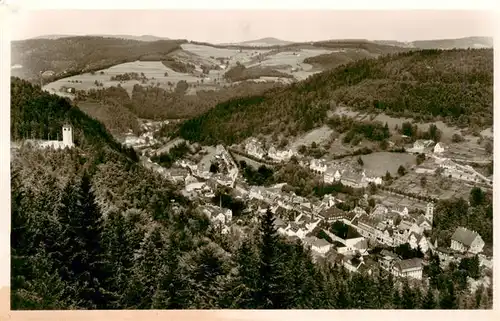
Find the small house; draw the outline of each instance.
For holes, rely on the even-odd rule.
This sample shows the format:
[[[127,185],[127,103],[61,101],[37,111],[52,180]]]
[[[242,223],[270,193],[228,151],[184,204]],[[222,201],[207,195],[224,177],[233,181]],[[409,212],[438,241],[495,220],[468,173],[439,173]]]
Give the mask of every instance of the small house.
[[[451,238],[451,249],[460,252],[467,252],[475,254],[481,253],[485,244],[481,237],[477,232],[469,230],[463,227],[458,227],[454,233]]]
[[[396,261],[393,266],[391,272],[394,276],[398,277],[413,278],[421,281],[422,277],[423,267],[422,260],[418,258],[411,258],[413,259],[402,260]]]

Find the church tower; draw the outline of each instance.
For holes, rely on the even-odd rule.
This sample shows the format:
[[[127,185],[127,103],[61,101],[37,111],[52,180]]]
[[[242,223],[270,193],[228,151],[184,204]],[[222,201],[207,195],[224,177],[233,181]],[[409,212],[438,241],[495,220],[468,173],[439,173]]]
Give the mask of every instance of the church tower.
[[[430,202],[427,204],[425,217],[432,225],[433,221],[434,209],[434,204],[431,202]]]
[[[63,126],[63,144],[64,148],[69,147],[67,148],[72,148],[73,146],[73,137],[72,126],[68,124],[67,124]]]

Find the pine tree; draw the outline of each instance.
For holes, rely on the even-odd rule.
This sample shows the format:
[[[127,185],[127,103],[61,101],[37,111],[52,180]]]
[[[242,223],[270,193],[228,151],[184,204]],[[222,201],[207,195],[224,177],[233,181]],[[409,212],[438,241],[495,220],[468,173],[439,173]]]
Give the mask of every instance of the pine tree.
[[[127,305],[124,299],[123,293],[125,292],[130,280],[131,269],[133,265],[133,258],[135,247],[132,240],[133,226],[128,225],[124,216],[121,212],[115,211],[108,213],[103,232],[103,243],[105,250],[106,261],[112,263],[114,273],[113,277],[108,279],[106,287],[110,294],[108,301],[108,308],[119,308]]]
[[[107,307],[107,298],[102,287],[106,282],[107,276],[104,259],[104,251],[102,247],[102,234],[101,213],[96,203],[94,194],[91,190],[90,177],[85,173],[78,185],[73,181],[69,182],[64,189],[58,214],[63,230],[59,242],[52,247],[56,250],[57,258],[61,265],[61,277],[71,285],[68,297],[74,297],[80,307],[91,309]]]
[[[395,288],[395,290],[393,296],[393,304],[395,309],[401,309],[402,307],[402,300],[400,292],[398,288]]]
[[[376,278],[376,287],[378,300],[378,304],[377,308],[384,309],[393,307],[394,286],[394,282],[392,274],[388,274],[385,278],[380,275]]]
[[[158,286],[158,279],[161,278],[162,268],[163,261],[161,255],[164,249],[164,241],[159,227],[155,227],[146,237],[146,238],[142,244],[134,263],[133,271],[130,284],[127,288],[126,295],[126,300],[132,304],[131,308],[142,309],[150,308],[152,305],[152,298],[156,291]]]
[[[195,268],[192,275],[192,288],[196,289],[194,295],[194,303],[197,308],[205,309],[210,308],[217,308],[218,300],[221,294],[222,286],[222,281],[221,277],[225,274],[224,263],[220,253],[221,249],[213,243],[201,249],[197,254],[195,258]]]
[[[446,289],[444,289],[440,292],[440,296],[439,305],[441,309],[457,309],[458,307],[458,299],[456,295],[455,288],[453,282],[449,281]]]
[[[424,298],[422,302],[422,309],[435,309],[437,305],[433,289],[429,286],[427,290],[426,296]]]
[[[415,301],[417,301],[416,294],[413,289],[409,286],[408,280],[405,279],[403,282],[403,287],[401,297],[401,305],[403,309],[414,309],[418,306],[418,302]]]
[[[261,236],[259,247],[259,257],[260,255],[259,272],[260,277],[257,294],[257,307],[264,309],[277,309],[281,308],[284,302],[283,291],[283,275],[281,270],[279,253],[278,250],[278,237],[276,228],[274,225],[274,218],[272,213],[269,209],[261,220],[260,230]]]
[[[252,244],[249,239],[246,239],[238,249],[236,253],[235,264],[236,262],[236,273],[228,291],[227,300],[229,301],[224,305],[229,308],[238,308],[249,309],[256,308],[257,300],[256,296],[259,277],[259,268],[258,266],[259,258]]]

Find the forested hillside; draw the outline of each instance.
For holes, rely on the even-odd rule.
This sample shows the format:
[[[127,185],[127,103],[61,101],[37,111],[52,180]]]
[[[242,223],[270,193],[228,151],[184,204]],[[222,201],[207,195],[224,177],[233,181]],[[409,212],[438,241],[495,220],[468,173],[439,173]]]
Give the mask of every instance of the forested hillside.
[[[167,119],[189,118],[198,116],[206,112],[218,104],[227,100],[248,95],[259,94],[280,85],[273,82],[264,82],[260,83],[244,82],[225,87],[218,90],[199,90],[193,95],[186,95],[187,83],[182,86],[180,81],[173,92],[159,87],[153,86],[143,87],[139,85],[134,86],[131,97],[123,87],[113,87],[96,90],[92,89],[87,92],[77,92],[76,102],[96,102],[112,106],[109,111],[116,110],[122,110],[124,115],[132,114],[140,118],[154,119],[158,120]],[[130,128],[134,125],[133,120],[129,117],[121,117],[121,124]],[[104,120],[106,117],[117,117],[113,113],[102,113]]]
[[[180,48],[180,44],[186,42],[181,40],[162,40],[150,42],[113,38],[107,38],[96,36],[84,36],[80,37],[69,37],[54,39],[32,39],[20,41],[13,41],[11,49],[12,64],[22,64],[22,69],[13,69],[13,75],[26,79],[37,80],[41,72],[50,71],[54,72],[53,76],[48,77],[46,81],[51,81],[57,78],[103,69],[117,64],[139,60],[161,60],[166,58],[168,53]]]
[[[258,97],[250,97],[221,103],[204,115],[185,122],[180,131],[181,136],[190,140],[208,143],[224,142],[230,144],[260,133],[282,133],[286,135],[292,135],[309,130],[326,122],[326,114],[333,106],[344,105],[367,112],[382,112],[401,117],[414,117],[430,121],[442,120],[449,123],[476,129],[493,125],[493,52],[490,48],[476,50],[428,50],[400,53],[381,57],[377,59],[364,59],[312,76],[306,80],[281,89],[272,90]]]

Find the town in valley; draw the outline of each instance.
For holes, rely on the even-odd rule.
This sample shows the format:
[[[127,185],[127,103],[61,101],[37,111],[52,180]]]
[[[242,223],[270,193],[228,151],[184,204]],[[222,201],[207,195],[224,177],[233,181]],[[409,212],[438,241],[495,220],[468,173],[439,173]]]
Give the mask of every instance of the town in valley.
[[[45,36],[12,42],[11,128],[12,224],[12,308],[23,309],[318,308],[491,309],[493,280],[493,52],[491,39],[483,37],[405,42],[392,41],[340,40],[291,42],[272,38],[221,44],[147,36],[91,36]]]

